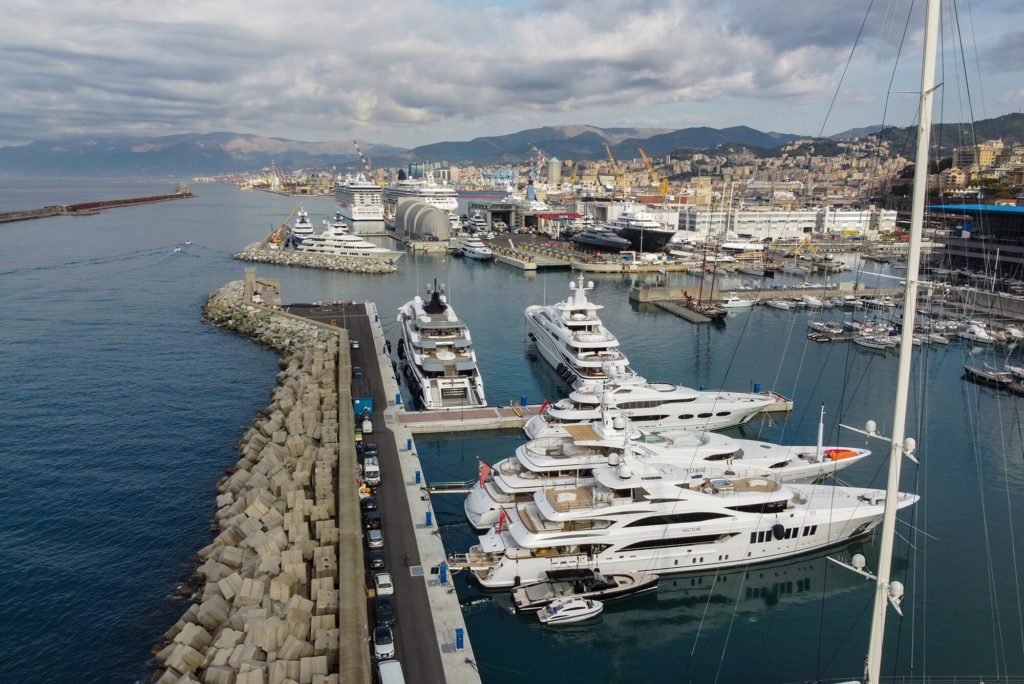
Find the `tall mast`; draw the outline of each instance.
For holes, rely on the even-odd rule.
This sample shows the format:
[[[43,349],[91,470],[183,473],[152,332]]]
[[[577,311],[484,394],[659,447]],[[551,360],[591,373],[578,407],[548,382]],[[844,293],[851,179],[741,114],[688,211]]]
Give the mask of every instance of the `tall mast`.
[[[889,593],[889,584],[897,514],[897,500],[901,466],[910,380],[913,332],[916,315],[919,268],[928,172],[928,150],[930,138],[939,17],[939,0],[928,0],[927,4],[919,103],[919,111],[908,263],[903,307],[904,311],[891,440],[889,468],[880,549],[880,555],[865,675],[868,684],[879,683]]]

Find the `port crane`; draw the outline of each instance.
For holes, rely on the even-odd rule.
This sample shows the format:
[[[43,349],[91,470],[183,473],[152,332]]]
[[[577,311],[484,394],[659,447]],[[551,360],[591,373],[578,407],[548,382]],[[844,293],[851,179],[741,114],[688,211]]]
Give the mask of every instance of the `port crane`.
[[[617,188],[621,191],[623,195],[628,195],[628,187],[625,179],[616,161],[608,144],[604,142],[604,147],[606,151],[608,159],[615,182]]]
[[[268,240],[271,245],[280,247],[284,242],[291,228],[290,223],[291,219],[298,211],[301,207],[301,205],[297,205],[281,224],[277,228],[273,230]]]
[[[536,169],[534,173],[536,178],[540,179],[544,171],[544,166],[546,159],[546,155],[541,150],[531,143],[530,142],[530,147],[537,155]]]
[[[353,143],[356,151],[361,161],[368,178],[369,180],[372,176],[372,169],[370,163],[364,155],[357,141],[353,139]]]
[[[651,178],[653,186],[658,189],[659,194],[667,196],[669,191],[669,181],[667,177],[660,178],[655,169],[652,162],[641,146],[638,150],[647,168]]]

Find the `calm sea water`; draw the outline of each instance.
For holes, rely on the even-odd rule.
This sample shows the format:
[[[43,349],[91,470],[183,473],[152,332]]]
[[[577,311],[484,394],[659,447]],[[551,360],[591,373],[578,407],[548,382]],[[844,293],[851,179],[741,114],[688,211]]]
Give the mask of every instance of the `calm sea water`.
[[[148,650],[188,605],[172,596],[192,568],[188,557],[208,541],[216,480],[235,461],[234,445],[274,387],[275,355],[231,334],[200,325],[200,307],[208,292],[242,275],[244,265],[229,256],[285,218],[299,200],[219,185],[196,185],[196,199],[0,226],[0,285],[4,294],[0,330],[0,465],[6,489],[0,500],[2,681],[139,681],[152,670]],[[483,681],[706,682],[789,681],[860,673],[872,586],[818,556],[739,572],[668,578],[657,593],[611,605],[597,624],[554,632],[510,613],[503,597],[483,594],[456,576]],[[1020,402],[961,382],[961,365],[971,350],[956,343],[920,353],[912,414],[923,466],[905,468],[904,487],[924,494],[903,534],[896,569],[909,590],[902,622],[891,618],[888,665],[901,674],[1024,673],[1024,640],[1018,566],[1024,559]],[[804,339],[808,314],[762,309],[732,315],[724,328],[696,326],[654,309],[627,303],[628,278],[600,276],[592,297],[639,371],[651,378],[733,389],[773,388],[797,401],[790,419],[753,423],[736,433],[810,445],[815,440],[818,411],[825,405],[827,435],[834,441],[838,423],[877,419],[884,431],[890,422],[895,359],[840,345],[816,345]],[[559,380],[528,348],[522,314],[525,305],[566,297],[568,273],[525,274],[507,267],[433,255],[406,255],[396,275],[372,276],[259,266],[260,274],[281,279],[285,302],[370,298],[378,303],[388,333],[396,333],[391,313],[436,277],[471,327],[491,403],[555,399],[565,392]],[[175,183],[19,180],[0,183],[0,211],[62,203],[168,192]],[[422,439],[417,440],[428,479],[470,479],[480,457],[493,463],[522,442],[512,432]],[[462,520],[460,497],[437,497],[434,505],[448,549],[463,550],[475,539]],[[885,467],[879,456],[844,473],[850,484],[881,486]],[[314,224],[334,213],[331,198],[306,198]],[[842,441],[861,444],[851,432]]]

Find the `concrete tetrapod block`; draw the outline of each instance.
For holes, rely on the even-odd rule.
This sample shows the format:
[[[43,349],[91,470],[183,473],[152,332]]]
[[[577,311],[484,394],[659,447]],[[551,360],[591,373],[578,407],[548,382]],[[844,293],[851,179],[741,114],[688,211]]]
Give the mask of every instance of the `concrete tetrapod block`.
[[[225,599],[232,601],[244,582],[242,578],[237,572],[233,572],[216,583]]]
[[[207,668],[204,673],[203,678],[204,684],[236,684],[236,672],[230,667],[223,665],[216,665]]]
[[[314,637],[314,655],[325,655],[331,663],[336,661],[339,648],[339,629],[319,630]]]
[[[260,621],[248,625],[248,634],[251,635],[251,642],[268,653],[278,651],[284,638],[287,636],[287,631],[284,627],[284,623],[279,618],[272,616]]]
[[[221,631],[214,643],[214,647],[220,649],[230,649],[239,644],[245,636],[244,632],[227,627]]]
[[[268,684],[282,684],[290,680],[297,682],[300,675],[300,662],[297,660],[283,660],[279,659],[269,664],[268,671]]]
[[[266,684],[266,673],[261,669],[256,668],[243,672],[239,672],[234,684]]]
[[[240,567],[243,560],[243,553],[242,549],[235,546],[224,545],[218,557],[219,562],[225,566],[235,569]]]
[[[311,617],[311,633],[315,636],[320,631],[334,629],[336,626],[336,615],[315,615]]]
[[[222,596],[205,597],[200,605],[197,617],[199,621],[208,631],[212,632],[222,625],[228,617],[230,605]]]
[[[287,569],[276,577],[271,580],[270,587],[270,598],[275,601],[286,603],[292,596],[303,579],[287,571]]]
[[[286,637],[284,642],[278,650],[278,657],[285,660],[297,660],[305,656],[310,656],[314,654],[314,650],[312,644],[293,635],[290,634]]]
[[[338,592],[332,588],[332,589],[320,591],[316,603],[316,613],[320,615],[327,614],[336,614],[338,610]]]
[[[311,657],[302,658],[300,662],[300,684],[312,684],[314,675],[327,675],[329,670],[326,656],[309,656]]]
[[[236,594],[234,602],[235,606],[261,605],[266,589],[266,583],[262,580],[245,578]]]
[[[292,621],[309,623],[311,615],[313,614],[315,605],[313,601],[298,595],[294,595],[289,599],[284,608],[287,621]]]
[[[166,660],[165,664],[180,673],[189,673],[193,672],[201,666],[205,660],[203,654],[189,646],[180,643],[174,645],[172,652]]]
[[[334,589],[333,580],[329,576],[324,578],[319,578],[311,580],[310,585],[310,599],[316,602],[318,594],[321,589]]]
[[[207,630],[198,625],[186,623],[180,632],[174,638],[174,642],[186,645],[200,652],[211,644],[213,638]]]

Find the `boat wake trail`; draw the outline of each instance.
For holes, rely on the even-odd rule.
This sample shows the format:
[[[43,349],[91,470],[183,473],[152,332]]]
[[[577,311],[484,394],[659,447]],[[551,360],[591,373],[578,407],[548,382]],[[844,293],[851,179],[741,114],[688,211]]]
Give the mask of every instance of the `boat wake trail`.
[[[147,259],[157,256],[172,256],[175,244],[162,247],[152,248],[81,260],[75,260],[58,263],[5,270],[0,272],[0,277],[19,275],[51,271],[56,271],[80,268],[84,268],[129,262]]]

